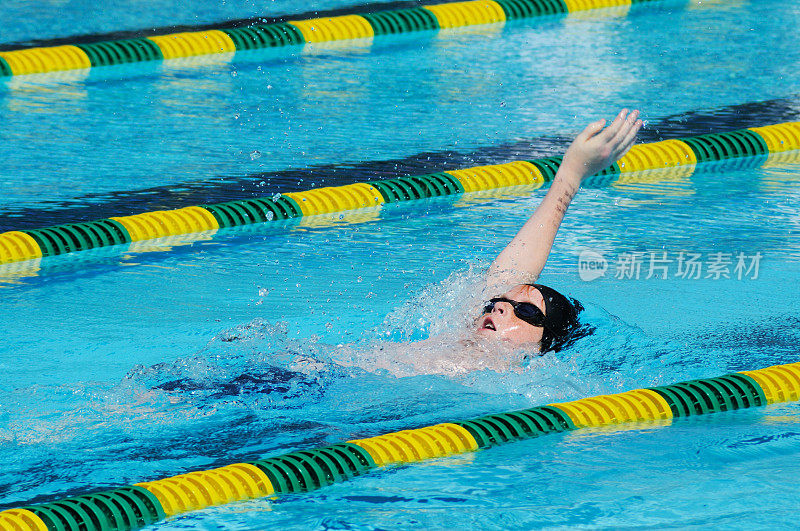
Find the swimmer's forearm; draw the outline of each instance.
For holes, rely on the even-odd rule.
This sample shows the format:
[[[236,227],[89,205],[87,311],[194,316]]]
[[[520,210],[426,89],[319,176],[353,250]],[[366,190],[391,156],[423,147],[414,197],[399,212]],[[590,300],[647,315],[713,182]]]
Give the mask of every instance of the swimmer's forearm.
[[[580,178],[576,180],[573,175],[564,175],[560,170],[546,195],[534,213],[526,222],[517,234],[495,260],[489,270],[490,283],[497,284],[531,283],[537,280],[546,263],[557,233],[570,204],[579,190]]]

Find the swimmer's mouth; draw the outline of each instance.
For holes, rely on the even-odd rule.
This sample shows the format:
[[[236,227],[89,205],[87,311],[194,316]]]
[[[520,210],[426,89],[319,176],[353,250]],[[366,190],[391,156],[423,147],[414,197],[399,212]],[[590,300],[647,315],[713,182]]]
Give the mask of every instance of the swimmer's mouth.
[[[487,318],[484,322],[482,326],[483,329],[488,329],[494,331],[496,331],[496,329],[491,318]]]

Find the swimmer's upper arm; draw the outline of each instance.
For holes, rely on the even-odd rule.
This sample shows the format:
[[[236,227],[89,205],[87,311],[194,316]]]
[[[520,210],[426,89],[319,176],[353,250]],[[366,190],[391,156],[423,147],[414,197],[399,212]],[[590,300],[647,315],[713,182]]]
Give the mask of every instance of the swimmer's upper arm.
[[[487,274],[487,286],[492,289],[523,283],[533,283],[539,278],[550,253],[555,237],[569,205],[576,194],[583,179],[605,168],[620,158],[630,149],[642,124],[638,117],[638,111],[629,112],[624,108],[609,126],[603,130],[606,120],[600,120],[588,125],[576,138],[567,150],[548,192],[533,214],[510,242],[492,263]]]

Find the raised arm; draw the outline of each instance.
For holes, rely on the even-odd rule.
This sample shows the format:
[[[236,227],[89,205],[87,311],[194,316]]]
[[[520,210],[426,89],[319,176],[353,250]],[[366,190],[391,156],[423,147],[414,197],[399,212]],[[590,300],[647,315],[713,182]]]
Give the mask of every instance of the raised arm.
[[[487,283],[490,287],[507,286],[514,284],[536,282],[548,258],[557,232],[569,205],[576,194],[583,179],[607,167],[625,154],[633,144],[637,133],[642,125],[638,111],[629,112],[624,108],[606,129],[604,119],[589,124],[575,139],[566,151],[561,164],[545,197],[532,215],[508,245],[493,262],[488,272]]]

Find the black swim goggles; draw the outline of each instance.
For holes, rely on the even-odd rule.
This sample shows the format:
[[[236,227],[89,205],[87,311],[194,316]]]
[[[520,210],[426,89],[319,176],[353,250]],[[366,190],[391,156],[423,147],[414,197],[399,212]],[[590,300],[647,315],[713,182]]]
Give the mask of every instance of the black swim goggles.
[[[536,327],[543,327],[545,322],[545,316],[539,307],[531,303],[511,300],[503,297],[490,299],[485,305],[483,309],[483,314],[491,313],[497,303],[502,302],[509,303],[512,307],[515,316],[521,320]]]

